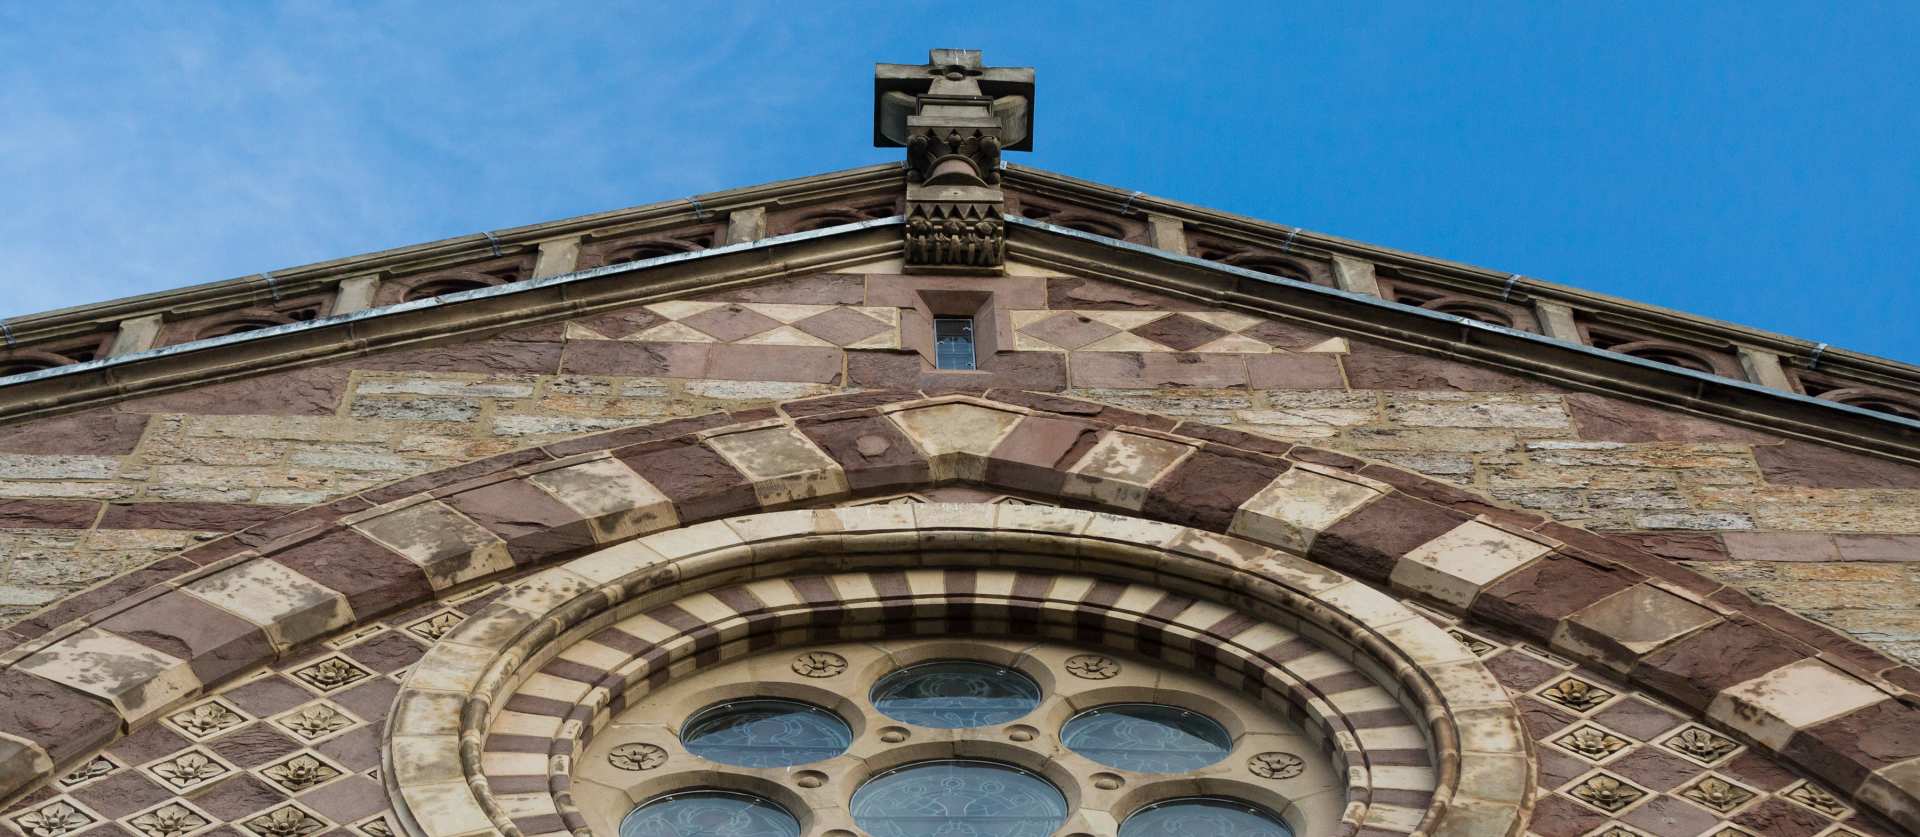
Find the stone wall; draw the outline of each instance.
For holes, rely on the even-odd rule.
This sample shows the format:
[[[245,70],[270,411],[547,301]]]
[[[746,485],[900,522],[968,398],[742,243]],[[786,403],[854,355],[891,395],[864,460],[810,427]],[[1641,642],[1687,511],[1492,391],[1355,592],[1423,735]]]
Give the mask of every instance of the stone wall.
[[[584,433],[847,390],[1019,388],[1069,392],[1081,398],[1294,439],[1393,463],[1594,529],[1633,532],[1647,549],[1839,628],[1907,662],[1920,659],[1920,471],[1681,414],[1552,387],[1482,368],[1394,351],[1334,334],[1084,280],[1020,275],[994,281],[999,352],[976,373],[927,373],[913,347],[924,322],[909,299],[920,281],[887,274],[812,276],[689,302],[666,303],[569,323],[532,327],[465,344],[394,352],[126,402],[0,429],[0,619],[10,623],[65,595],[221,532],[403,478]]]

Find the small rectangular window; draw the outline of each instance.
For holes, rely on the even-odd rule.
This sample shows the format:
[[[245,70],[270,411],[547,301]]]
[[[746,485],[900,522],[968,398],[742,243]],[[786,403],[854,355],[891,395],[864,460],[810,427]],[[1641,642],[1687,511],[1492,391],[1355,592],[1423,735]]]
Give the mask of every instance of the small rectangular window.
[[[941,317],[934,320],[936,366],[940,369],[963,370],[972,370],[976,368],[974,322],[972,317]]]

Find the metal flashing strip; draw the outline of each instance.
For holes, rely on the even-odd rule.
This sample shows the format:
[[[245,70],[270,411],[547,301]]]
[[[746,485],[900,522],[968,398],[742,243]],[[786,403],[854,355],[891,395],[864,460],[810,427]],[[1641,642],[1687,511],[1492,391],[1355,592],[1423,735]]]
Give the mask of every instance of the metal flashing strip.
[[[1755,394],[1866,418],[1913,430],[1920,430],[1920,421],[1733,379],[1614,352],[1452,314],[1390,301],[1370,295],[1317,285],[1059,226],[1019,216],[1010,216],[1007,223],[1131,252],[1172,263],[1294,289],[1307,293],[1342,299],[1365,306],[1386,309],[1455,325],[1465,329],[1494,333],[1527,342],[1550,346],[1609,361],[1680,376],[1707,385],[1730,387]]]
[[[301,332],[361,321],[396,313],[429,309],[474,300],[502,297],[534,289],[580,282],[672,263],[699,261],[738,253],[842,235],[871,228],[905,225],[904,216],[892,216],[689,252],[677,253],[454,293],[365,310],[166,346],[124,355],[0,377],[0,387],[92,371]]]

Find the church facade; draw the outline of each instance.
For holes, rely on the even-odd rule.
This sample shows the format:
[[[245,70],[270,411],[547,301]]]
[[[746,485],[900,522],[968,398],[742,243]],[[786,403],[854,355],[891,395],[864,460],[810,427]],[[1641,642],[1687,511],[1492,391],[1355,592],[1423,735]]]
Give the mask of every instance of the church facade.
[[[1034,72],[937,49],[926,64],[877,67],[874,144],[903,150],[904,161],[456,239],[7,321],[0,358],[0,789],[3,827],[30,836],[597,835],[1481,837],[1888,837],[1920,829],[1920,368],[1520,277],[1382,248],[1003,163],[1033,145]]]

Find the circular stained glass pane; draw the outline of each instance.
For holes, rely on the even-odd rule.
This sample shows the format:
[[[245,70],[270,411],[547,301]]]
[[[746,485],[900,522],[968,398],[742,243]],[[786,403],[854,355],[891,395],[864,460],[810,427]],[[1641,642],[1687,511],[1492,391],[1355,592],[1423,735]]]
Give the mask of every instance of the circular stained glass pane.
[[[681,734],[682,743],[690,753],[716,762],[743,767],[779,767],[805,764],[838,756],[850,746],[853,734],[845,721],[831,711],[803,702],[778,699],[752,699],[723,703],[703,709],[686,721]]]
[[[1233,744],[1226,729],[1211,718],[1177,707],[1153,704],[1112,704],[1083,712],[1067,721],[1061,732],[1062,743],[1071,750],[1107,766],[1139,772],[1182,772],[1207,766],[1224,759]]]
[[[852,796],[851,813],[856,824],[871,837],[1049,837],[1064,823],[1069,813],[1064,795],[1044,779],[1017,768],[990,762],[950,760],[913,764],[883,773],[867,781]]]
[[[881,678],[871,692],[871,701],[880,712],[898,721],[934,728],[972,728],[1007,722],[1022,717],[1040,704],[1041,688],[1029,677],[1013,669],[975,661],[936,661],[902,668]]]
[[[1195,797],[1169,800],[1143,808],[1126,819],[1119,828],[1118,837],[1252,837],[1293,837],[1293,832],[1279,817],[1260,807],[1236,800],[1210,797]]]
[[[619,831],[621,837],[800,837],[800,823],[785,810],[770,801],[754,796],[732,792],[703,790],[666,795],[647,802],[632,812],[622,821]]]

